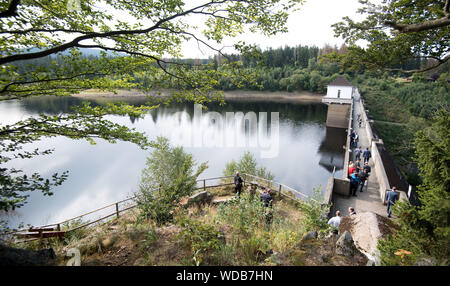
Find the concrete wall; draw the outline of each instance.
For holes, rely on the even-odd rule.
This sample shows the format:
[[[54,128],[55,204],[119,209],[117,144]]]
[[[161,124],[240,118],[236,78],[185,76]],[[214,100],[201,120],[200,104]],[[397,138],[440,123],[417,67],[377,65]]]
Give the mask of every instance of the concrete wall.
[[[374,168],[376,172],[379,185],[379,191],[380,199],[384,204],[385,202],[385,198],[386,192],[390,187],[389,183],[383,164],[378,148],[377,143],[376,141],[372,141],[371,149],[372,159],[374,164]]]
[[[367,136],[367,137],[370,141],[370,145],[371,145],[374,138],[373,133],[371,127],[369,123],[370,122],[365,109],[364,104],[360,96],[359,90],[357,88],[355,91],[355,99],[359,100],[360,103],[362,108],[363,109],[361,113],[362,123],[365,129]]]
[[[325,191],[323,204],[326,205],[330,204],[332,202],[332,198],[334,186],[334,173],[333,171],[333,176],[330,177],[328,181],[327,187]]]
[[[361,113],[362,118],[365,125],[365,127],[368,137],[370,140],[370,146],[368,146],[371,152],[372,158],[377,176],[377,180],[379,185],[379,191],[380,199],[385,205],[386,203],[385,197],[387,192],[391,187],[383,163],[380,153],[379,148],[385,143],[380,139],[375,139],[371,128],[369,122],[364,105],[359,95],[359,91],[356,90],[357,94],[357,98],[359,98],[363,110]],[[408,199],[406,192],[401,191],[400,194],[400,199]]]
[[[349,163],[350,159],[350,150],[351,152],[350,143],[350,136],[349,136],[352,130],[353,122],[353,102],[352,102],[349,109],[349,118],[347,128],[347,139],[345,147],[345,151],[344,164],[343,170],[342,179],[347,179]]]
[[[328,86],[327,89],[327,93],[326,97],[337,98],[350,99],[352,98],[353,88],[354,87],[348,86]],[[338,96],[339,93],[339,98]],[[339,92],[340,90],[340,94]]]
[[[344,196],[350,196],[350,181],[347,179],[342,179],[334,178],[334,185],[333,192],[334,194],[338,194]]]
[[[342,128],[347,128],[348,126],[348,121],[351,117],[349,113],[350,107],[350,105],[344,104],[346,105],[340,104],[328,104],[327,118],[326,125],[327,127]]]

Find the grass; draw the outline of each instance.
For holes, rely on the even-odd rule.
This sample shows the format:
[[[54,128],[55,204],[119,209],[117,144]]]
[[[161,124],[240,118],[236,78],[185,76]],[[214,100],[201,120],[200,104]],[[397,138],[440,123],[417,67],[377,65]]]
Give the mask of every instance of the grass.
[[[83,229],[66,237],[63,241],[49,240],[49,246],[54,248],[58,258],[57,265],[66,265],[70,257],[65,256],[69,249],[76,248],[80,249],[82,265],[152,265],[161,266],[182,265],[186,266],[197,265],[295,265],[322,265],[308,258],[311,253],[311,249],[302,250],[300,246],[304,232],[301,225],[303,216],[297,204],[288,198],[280,200],[275,198],[272,211],[273,218],[270,224],[266,223],[266,208],[262,207],[258,198],[250,199],[248,194],[244,193],[240,200],[236,199],[218,206],[213,205],[184,207],[177,209],[174,223],[158,227],[153,221],[142,219],[136,208],[128,211],[118,218],[101,225]],[[229,195],[233,187],[210,189],[211,193],[218,195]]]

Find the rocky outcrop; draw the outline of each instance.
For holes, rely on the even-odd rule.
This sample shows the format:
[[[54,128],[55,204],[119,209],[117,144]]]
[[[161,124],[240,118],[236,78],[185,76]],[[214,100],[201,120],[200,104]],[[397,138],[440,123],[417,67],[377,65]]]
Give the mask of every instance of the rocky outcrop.
[[[310,240],[317,239],[318,235],[318,232],[316,231],[312,231],[304,235],[301,241],[302,242],[304,242]]]
[[[0,266],[36,266],[53,265],[55,262],[55,258],[56,258],[54,250],[52,248],[35,251],[31,250],[14,248],[0,245]]]
[[[194,194],[190,197],[189,198],[186,205],[188,207],[194,205],[200,205],[209,204],[212,202],[213,196],[209,192],[205,191]]]
[[[363,253],[355,246],[354,241],[350,233],[351,232],[345,231],[339,238],[336,243],[336,254],[344,256],[356,261],[359,263],[366,263],[367,259]]]
[[[372,212],[364,212],[366,213],[361,213],[351,216],[342,217],[339,228],[339,233],[349,232],[351,235],[357,248],[371,260],[375,260],[378,253],[377,248],[378,240],[393,232],[396,226],[388,219]]]

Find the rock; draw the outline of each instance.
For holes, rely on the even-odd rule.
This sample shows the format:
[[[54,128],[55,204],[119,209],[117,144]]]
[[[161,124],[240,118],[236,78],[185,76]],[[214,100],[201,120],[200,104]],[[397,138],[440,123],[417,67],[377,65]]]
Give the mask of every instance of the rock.
[[[339,227],[339,233],[343,233],[346,231],[350,232],[356,246],[360,250],[368,257],[376,257],[378,240],[385,237],[389,234],[392,234],[395,229],[395,225],[388,219],[372,212],[363,212],[356,215],[342,217]]]
[[[307,241],[310,240],[317,239],[318,235],[317,231],[310,231],[312,232],[308,232],[306,235],[305,234],[301,240],[301,242]]]
[[[108,249],[109,248],[115,243],[115,239],[113,237],[109,236],[110,237],[107,237],[103,239],[102,238],[101,244],[104,249]]]
[[[14,248],[0,245],[0,266],[34,266],[53,265],[55,262],[55,258],[56,258],[54,250],[52,248],[35,251],[23,249]]]
[[[188,207],[192,205],[193,204],[201,205],[202,204],[210,204],[213,198],[213,197],[209,192],[205,191],[192,195],[193,196],[189,197],[187,204]]]
[[[344,256],[350,259],[359,265],[366,265],[368,260],[367,256],[360,251],[355,245],[352,237],[350,233],[351,232],[345,231],[339,238],[337,242],[336,243],[336,254]]]
[[[354,244],[354,242],[350,232],[346,231],[339,237],[339,238],[336,243],[336,253],[344,256],[351,257],[355,256],[355,254],[359,253],[359,251]]]
[[[429,258],[422,257],[424,258],[420,258],[416,261],[416,265],[419,266],[437,266],[438,264],[436,259],[432,257],[427,257]]]

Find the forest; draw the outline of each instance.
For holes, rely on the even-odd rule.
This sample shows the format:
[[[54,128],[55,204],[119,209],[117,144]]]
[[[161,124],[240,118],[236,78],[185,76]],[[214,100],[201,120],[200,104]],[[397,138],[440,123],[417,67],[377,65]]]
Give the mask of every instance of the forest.
[[[397,165],[411,184],[416,185],[420,183],[414,161],[413,137],[416,132],[430,125],[430,121],[437,110],[449,108],[450,96],[449,86],[450,70],[449,62],[427,72],[412,75],[400,72],[394,72],[365,70],[353,71],[344,70],[339,63],[328,60],[327,55],[334,53],[339,55],[348,52],[345,44],[340,47],[327,45],[322,47],[297,45],[293,47],[286,46],[262,51],[258,48],[255,53],[233,54],[218,54],[207,59],[177,59],[176,61],[194,70],[199,66],[207,66],[211,69],[220,70],[225,63],[233,63],[238,65],[245,80],[236,81],[232,73],[225,69],[216,80],[214,88],[221,91],[244,90],[300,92],[304,91],[326,95],[327,85],[340,75],[343,75],[358,88],[365,101],[370,116],[375,120],[374,125],[387,146]],[[178,78],[166,78],[161,74],[159,79],[153,70],[149,72],[143,71],[136,71],[130,80],[131,84],[146,90],[166,88],[187,88]],[[55,55],[34,60],[32,64],[50,68],[52,64],[63,65],[63,55]],[[103,53],[110,57],[121,56],[110,52],[106,53],[99,50],[87,53],[82,49],[82,57],[88,60],[95,60]],[[416,69],[427,65],[427,60],[418,58],[403,64],[402,69]],[[26,72],[29,63],[16,62],[15,64],[21,72]]]

